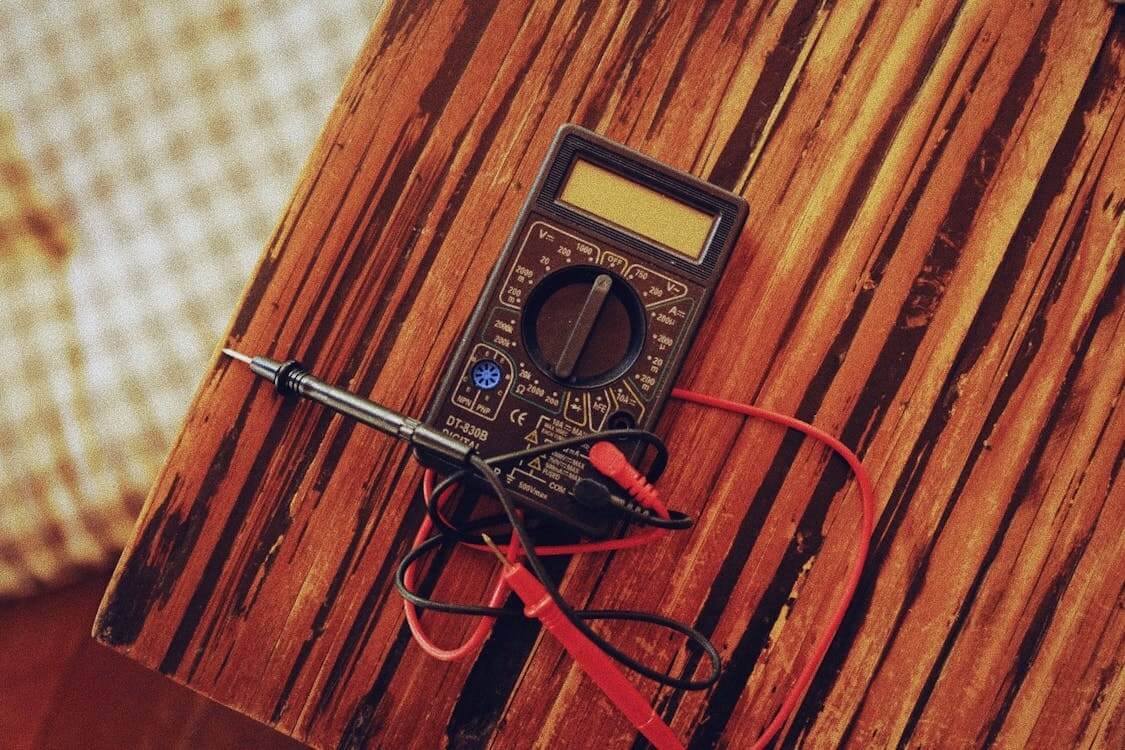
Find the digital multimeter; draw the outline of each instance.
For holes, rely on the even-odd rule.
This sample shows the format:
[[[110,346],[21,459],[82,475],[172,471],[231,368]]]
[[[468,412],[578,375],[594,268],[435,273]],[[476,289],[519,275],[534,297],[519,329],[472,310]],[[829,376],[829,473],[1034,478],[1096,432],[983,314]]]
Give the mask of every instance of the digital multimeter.
[[[612,428],[653,428],[749,210],[744,199],[576,126],[564,125],[556,135],[541,171],[483,291],[428,410],[424,421],[487,457]],[[575,499],[571,490],[586,473],[588,446],[543,455],[517,464],[501,475],[517,502],[595,537],[607,534],[616,518],[610,508],[590,508]],[[436,455],[420,453],[424,465],[453,471]]]

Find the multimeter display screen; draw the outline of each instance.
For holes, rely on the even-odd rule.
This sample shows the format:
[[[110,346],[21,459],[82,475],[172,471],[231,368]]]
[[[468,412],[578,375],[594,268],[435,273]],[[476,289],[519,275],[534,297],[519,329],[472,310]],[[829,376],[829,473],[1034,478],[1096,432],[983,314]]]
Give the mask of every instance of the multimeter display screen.
[[[694,260],[699,259],[711,235],[716,216],[692,207],[667,195],[582,159],[576,159],[559,195],[559,201]]]

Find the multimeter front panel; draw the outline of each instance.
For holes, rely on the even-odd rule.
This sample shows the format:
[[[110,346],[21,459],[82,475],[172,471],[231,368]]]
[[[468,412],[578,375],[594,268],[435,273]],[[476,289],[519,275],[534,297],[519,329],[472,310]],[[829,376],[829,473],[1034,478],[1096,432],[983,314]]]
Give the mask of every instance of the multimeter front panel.
[[[562,127],[514,231],[483,292],[427,414],[427,423],[470,445],[488,457],[606,429],[654,426],[747,211],[743,200],[577,127]],[[603,509],[589,509],[572,498],[573,486],[586,472],[586,447],[539,456],[506,469],[502,477],[519,501],[595,537],[607,533],[613,518]],[[421,456],[427,465],[449,469],[431,456]]]

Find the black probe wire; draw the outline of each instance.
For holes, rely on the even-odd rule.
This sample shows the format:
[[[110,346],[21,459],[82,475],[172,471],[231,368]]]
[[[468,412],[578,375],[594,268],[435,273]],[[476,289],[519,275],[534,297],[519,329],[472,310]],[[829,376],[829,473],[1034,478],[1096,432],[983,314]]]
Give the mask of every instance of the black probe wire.
[[[496,514],[477,519],[472,531],[465,527],[457,527],[450,523],[439,510],[438,500],[451,486],[460,484],[473,473],[463,470],[443,478],[432,489],[425,507],[432,524],[443,536],[455,541],[465,543],[478,543],[480,533],[473,533],[477,529],[508,522],[505,514]],[[665,519],[655,515],[646,509],[638,509],[634,503],[607,492],[607,504],[628,518],[632,523],[670,530],[682,530],[690,528],[694,525],[694,520],[689,516],[679,511],[669,510],[669,518]],[[509,537],[502,532],[490,534],[496,544],[507,544]],[[485,461],[491,465],[491,461]]]
[[[471,530],[466,526],[458,527],[449,522],[441,512],[438,506],[438,499],[452,485],[460,483],[469,476],[469,472],[458,472],[442,480],[432,489],[430,497],[424,505],[433,526],[448,540],[463,543],[478,543],[480,534],[474,530],[507,524],[506,514],[495,514],[476,519]],[[645,509],[639,509],[632,503],[615,495],[609,494],[606,503],[634,524],[670,530],[684,530],[694,526],[694,518],[678,511],[669,510],[669,518],[665,519]],[[505,531],[494,531],[489,534],[498,545],[509,543],[510,536]]]
[[[493,470],[495,464],[524,460],[524,450],[487,460],[475,455],[469,457],[475,473],[489,485],[521,545],[529,566],[562,612],[583,634],[622,665],[655,682],[675,689],[700,690],[712,686],[718,679],[721,669],[721,659],[714,646],[704,634],[689,625],[658,614],[633,610],[576,610],[565,599],[537,553],[521,518],[516,510],[508,492]],[[587,621],[596,619],[644,622],[680,633],[707,655],[711,667],[710,674],[705,679],[695,680],[673,677],[648,667],[619,649],[591,628]],[[404,598],[418,608],[456,614],[496,617],[521,616],[520,612],[496,607],[440,602],[420,596],[405,586],[405,572],[420,558],[436,548],[469,535],[470,531],[486,528],[504,519],[498,516],[477,519],[458,529],[447,524],[435,507],[431,515],[454,533],[451,537],[441,533],[429,538],[406,554],[397,567],[395,579],[396,587]],[[535,456],[590,441],[591,436],[581,436],[571,440],[539,446],[528,451]],[[454,482],[465,478],[471,472],[464,470],[449,476],[431,490],[431,502],[426,506],[435,505],[440,494]],[[650,436],[663,449],[658,437],[639,430],[612,431],[626,434],[614,438],[638,437],[637,432]],[[654,462],[657,477],[665,464]]]
[[[501,467],[550,453],[581,446],[594,441],[608,441],[613,442],[636,441],[655,450],[655,454],[645,474],[646,480],[650,483],[657,481],[667,466],[668,454],[667,447],[659,436],[645,430],[630,428],[581,435],[488,458],[484,460],[491,467]],[[638,506],[629,500],[617,496],[607,490],[605,495],[611,504],[635,523],[673,530],[690,528],[694,523],[690,517],[677,511],[669,511],[670,519],[663,519]]]
[[[592,610],[576,611],[563,596],[540,558],[508,493],[507,489],[483,459],[473,454],[469,459],[474,468],[485,477],[505,512],[520,543],[527,562],[562,612],[580,631],[612,657],[634,671],[663,685],[678,689],[701,690],[711,686],[717,681],[721,670],[721,658],[712,643],[700,632],[688,625],[661,615],[630,610]],[[649,622],[678,632],[697,644],[708,655],[713,672],[705,680],[689,680],[672,677],[648,667],[617,648],[589,626],[586,619],[613,619]]]
[[[662,475],[668,461],[668,450],[662,439],[649,431],[635,428],[607,430],[595,433],[588,433],[519,450],[484,459],[489,466],[503,466],[541,455],[583,445],[592,441],[603,441],[620,442],[628,440],[636,440],[655,450],[655,455],[645,475],[649,482],[654,482]]]
[[[636,441],[654,449],[655,455],[644,475],[649,482],[654,482],[661,476],[667,464],[668,454],[667,448],[659,436],[645,430],[630,428],[585,434],[488,458],[484,461],[491,467],[502,467],[543,455],[585,445],[595,440],[617,442],[629,440]],[[458,528],[449,523],[437,509],[437,499],[451,486],[461,482],[472,474],[467,470],[461,470],[442,479],[431,491],[431,500],[426,505],[427,512],[433,525],[444,535],[461,542],[476,542],[479,535]],[[670,511],[671,518],[664,519],[633,507],[633,503],[607,492],[607,502],[635,523],[672,530],[688,529],[694,524],[690,517],[677,511]],[[498,514],[487,518],[496,524],[506,521],[506,515]],[[493,535],[494,541],[500,545],[508,542],[507,536]]]
[[[529,565],[560,610],[578,630],[612,657],[629,668],[661,684],[680,689],[703,689],[717,681],[721,664],[717,651],[703,634],[687,625],[659,615],[625,610],[592,610],[576,611],[562,596],[557,586],[548,574],[508,493],[493,468],[514,461],[583,444],[595,438],[589,434],[496,457],[490,463],[462,444],[379,405],[323,382],[312,376],[295,360],[279,363],[264,357],[253,357],[224,348],[226,354],[249,365],[255,373],[272,381],[279,393],[306,396],[392,436],[455,455],[457,463],[466,464],[490,485],[522,546]],[[713,671],[706,680],[694,681],[669,677],[642,664],[618,649],[592,630],[584,619],[615,619],[641,621],[659,625],[683,634],[708,654]],[[629,429],[600,432],[597,437],[613,440],[634,438],[655,448],[657,453],[648,472],[650,482],[663,471],[667,460],[667,449],[658,437],[643,430]],[[423,599],[407,589],[404,583],[406,566],[401,561],[396,573],[396,586],[405,599],[422,608],[434,608],[435,603]],[[438,535],[433,544],[449,543],[446,538]],[[413,561],[415,557],[409,554],[403,559]],[[418,546],[428,548],[429,540]]]

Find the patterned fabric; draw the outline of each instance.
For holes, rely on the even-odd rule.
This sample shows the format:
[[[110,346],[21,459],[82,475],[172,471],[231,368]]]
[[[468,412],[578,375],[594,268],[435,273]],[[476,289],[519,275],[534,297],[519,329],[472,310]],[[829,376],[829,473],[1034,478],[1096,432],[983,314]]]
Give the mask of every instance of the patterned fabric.
[[[6,594],[27,589],[31,580],[50,580],[58,576],[61,563],[73,568],[96,565],[106,556],[100,538],[118,539],[129,529],[137,504],[135,497],[94,491],[81,485],[85,478],[98,475],[89,468],[104,462],[104,456],[85,430],[74,428],[86,419],[90,406],[77,376],[81,352],[63,263],[72,245],[66,225],[33,188],[30,171],[15,151],[10,121],[0,117],[0,341],[4,341],[4,354],[0,361],[0,481],[0,589]]]
[[[242,289],[378,8],[378,0],[229,0],[225,2],[0,0],[0,114],[11,121],[0,137],[4,165],[0,181],[0,337],[7,351],[0,363],[0,568],[0,597],[26,593],[60,581],[80,569],[109,564],[119,549]]]

